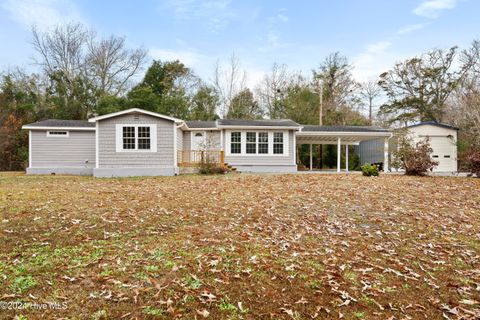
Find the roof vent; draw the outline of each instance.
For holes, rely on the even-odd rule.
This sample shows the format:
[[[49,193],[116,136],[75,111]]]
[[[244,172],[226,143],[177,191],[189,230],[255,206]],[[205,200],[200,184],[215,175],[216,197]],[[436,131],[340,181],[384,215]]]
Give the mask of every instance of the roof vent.
[[[138,114],[134,114],[134,120],[136,121],[140,120],[140,115]]]

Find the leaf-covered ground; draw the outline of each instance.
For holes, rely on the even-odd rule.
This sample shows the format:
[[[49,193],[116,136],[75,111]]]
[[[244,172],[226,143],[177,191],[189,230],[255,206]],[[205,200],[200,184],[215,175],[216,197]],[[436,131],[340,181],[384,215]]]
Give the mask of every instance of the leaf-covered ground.
[[[386,176],[368,178],[357,175],[265,175],[187,176],[163,178],[99,179],[89,177],[49,176],[27,176],[19,174],[1,174],[0,180],[0,302],[65,303],[64,308],[41,310],[0,310],[0,318],[137,319],[279,319],[478,319],[480,315],[480,179],[459,178]]]

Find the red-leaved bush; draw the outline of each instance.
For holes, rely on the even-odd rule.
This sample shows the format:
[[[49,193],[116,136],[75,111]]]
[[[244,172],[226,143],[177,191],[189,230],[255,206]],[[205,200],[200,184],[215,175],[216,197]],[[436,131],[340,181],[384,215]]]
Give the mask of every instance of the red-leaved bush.
[[[472,150],[467,156],[467,161],[470,172],[480,178],[480,149],[476,149],[478,150]]]
[[[398,163],[399,167],[405,170],[405,175],[415,175],[420,176],[424,175],[428,172],[433,170],[434,167],[438,165],[438,162],[433,160],[431,156],[433,150],[430,145],[428,137],[414,144],[412,139],[406,134],[398,136],[398,149],[394,153],[394,157]]]

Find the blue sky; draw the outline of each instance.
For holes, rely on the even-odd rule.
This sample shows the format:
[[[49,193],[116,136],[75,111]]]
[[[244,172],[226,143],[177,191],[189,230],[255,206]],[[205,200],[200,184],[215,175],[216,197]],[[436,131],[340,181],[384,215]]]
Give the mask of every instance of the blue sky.
[[[456,45],[466,48],[474,38],[480,37],[480,0],[347,0],[329,1],[325,0],[307,1],[199,0],[135,1],[119,0],[115,1],[73,0],[0,0],[0,70],[21,66],[33,69],[30,28],[34,23],[41,29],[67,21],[79,21],[92,28],[102,35],[114,35],[126,36],[128,44],[133,47],[142,46],[149,50],[149,57],[161,59],[179,59],[191,67],[206,80],[211,78],[216,60],[224,61],[234,52],[247,72],[250,86],[256,83],[271,67],[274,62],[287,64],[289,68],[308,74],[331,52],[338,51],[347,56],[354,65],[354,76],[361,81],[370,79],[392,66],[394,62],[415,55],[432,48],[441,48]]]

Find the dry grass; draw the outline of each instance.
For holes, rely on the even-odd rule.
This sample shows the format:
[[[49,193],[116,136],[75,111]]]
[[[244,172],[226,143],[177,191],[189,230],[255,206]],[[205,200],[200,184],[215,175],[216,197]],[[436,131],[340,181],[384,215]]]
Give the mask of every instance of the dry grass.
[[[0,317],[10,318],[22,315],[26,318],[113,319],[173,318],[192,319],[268,319],[272,318],[317,319],[404,319],[479,318],[480,314],[480,179],[386,176],[373,178],[351,175],[295,175],[275,176],[231,175],[214,177],[188,176],[165,178],[98,179],[87,177],[51,176],[26,176],[19,174],[1,174],[0,182],[0,301],[66,302],[66,309],[0,311]]]

